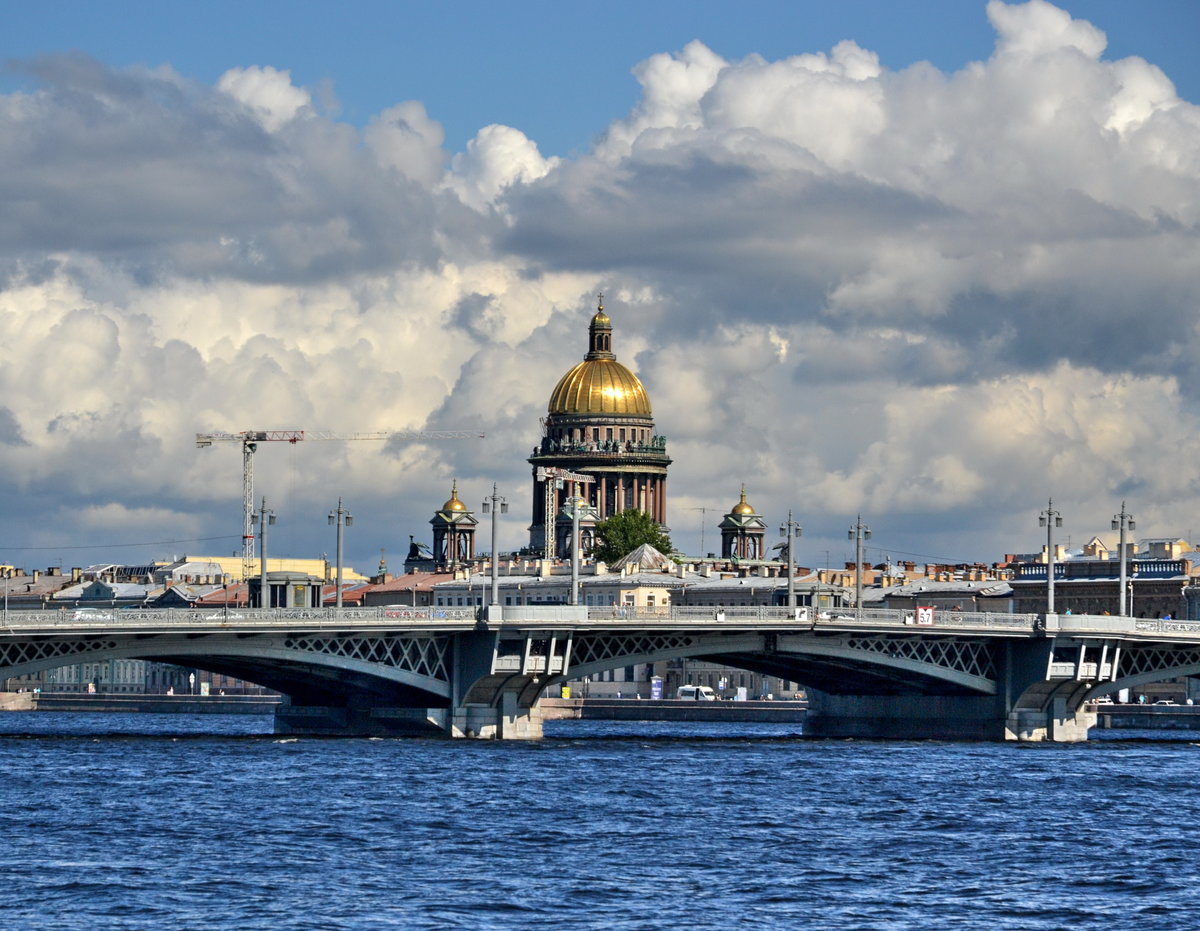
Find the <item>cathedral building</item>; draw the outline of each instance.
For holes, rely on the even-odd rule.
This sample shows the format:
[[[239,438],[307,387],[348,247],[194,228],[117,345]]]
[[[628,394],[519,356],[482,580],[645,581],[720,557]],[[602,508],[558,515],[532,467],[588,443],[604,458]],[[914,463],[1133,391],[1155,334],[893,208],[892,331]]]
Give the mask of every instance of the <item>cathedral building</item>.
[[[640,379],[618,361],[612,350],[612,324],[601,302],[589,325],[589,348],[583,360],[564,374],[550,396],[542,440],[528,460],[533,467],[533,511],[530,529],[530,549],[547,556],[566,555],[570,545],[572,510],[578,501],[581,521],[593,525],[631,507],[644,511],[665,528],[667,513],[666,498],[667,458],[665,437],[656,435],[650,401]],[[591,482],[565,480],[562,473],[590,476]]]

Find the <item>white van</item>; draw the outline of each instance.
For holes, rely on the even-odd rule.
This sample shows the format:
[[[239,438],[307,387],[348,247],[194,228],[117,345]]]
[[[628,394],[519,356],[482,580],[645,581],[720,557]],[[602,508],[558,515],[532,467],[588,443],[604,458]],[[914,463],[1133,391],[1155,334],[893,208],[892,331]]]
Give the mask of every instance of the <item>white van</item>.
[[[714,701],[718,699],[712,688],[708,686],[698,685],[685,685],[678,688],[676,694],[676,698],[681,700]]]

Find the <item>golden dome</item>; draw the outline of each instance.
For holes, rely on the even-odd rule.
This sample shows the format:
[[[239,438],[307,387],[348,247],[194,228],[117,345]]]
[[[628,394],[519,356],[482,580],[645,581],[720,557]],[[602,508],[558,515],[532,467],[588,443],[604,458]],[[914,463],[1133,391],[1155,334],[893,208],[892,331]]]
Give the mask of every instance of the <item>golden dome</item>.
[[[451,497],[442,506],[442,511],[453,512],[465,512],[467,509],[464,503],[458,497],[456,479],[453,484]]]
[[[580,362],[562,377],[552,393],[548,407],[549,414],[583,414],[606,413],[651,417],[651,406],[646,392],[640,380],[623,365],[612,359],[591,359]]]
[[[734,515],[751,515],[755,513],[753,507],[747,503],[744,484],[741,490],[740,501],[732,509],[730,513]]]
[[[649,399],[641,382],[631,371],[617,361],[611,350],[611,321],[603,309],[602,297],[589,326],[589,350],[584,360],[575,366],[562,377],[552,393],[548,407],[549,414],[618,414],[650,417],[652,412]]]

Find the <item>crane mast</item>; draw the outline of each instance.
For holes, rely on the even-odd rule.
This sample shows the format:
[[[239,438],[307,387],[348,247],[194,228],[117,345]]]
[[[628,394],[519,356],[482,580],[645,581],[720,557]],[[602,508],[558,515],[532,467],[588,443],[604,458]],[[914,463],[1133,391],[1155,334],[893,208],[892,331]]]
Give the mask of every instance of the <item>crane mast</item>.
[[[237,443],[241,445],[243,462],[242,477],[242,548],[243,580],[249,578],[253,567],[255,534],[253,525],[254,495],[253,462],[258,442],[286,442],[292,444],[308,440],[335,440],[344,441],[367,440],[383,441],[395,439],[441,440],[483,438],[485,434],[466,431],[388,431],[347,433],[317,430],[255,430],[257,431],[197,433],[195,441],[198,448],[207,448],[216,443]]]

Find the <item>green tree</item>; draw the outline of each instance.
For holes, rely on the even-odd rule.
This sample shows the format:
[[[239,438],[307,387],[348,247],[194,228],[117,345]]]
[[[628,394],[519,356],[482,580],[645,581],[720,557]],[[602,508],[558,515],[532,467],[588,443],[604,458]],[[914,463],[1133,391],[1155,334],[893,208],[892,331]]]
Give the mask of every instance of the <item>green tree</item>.
[[[612,563],[644,544],[648,544],[667,556],[673,551],[671,541],[660,525],[645,512],[635,509],[627,509],[597,523],[595,528],[596,538],[593,555],[597,560]]]

